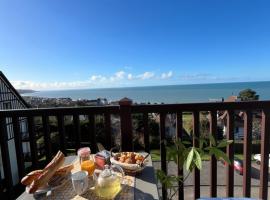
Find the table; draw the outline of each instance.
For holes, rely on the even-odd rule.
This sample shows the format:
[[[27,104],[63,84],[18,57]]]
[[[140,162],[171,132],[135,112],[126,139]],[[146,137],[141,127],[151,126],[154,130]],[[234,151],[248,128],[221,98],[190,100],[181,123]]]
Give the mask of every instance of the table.
[[[120,195],[115,199],[123,200],[121,199],[130,200],[142,199],[145,200],[159,200],[159,196],[156,181],[154,169],[152,165],[151,155],[150,157],[149,155],[147,164],[145,168],[142,172],[141,174],[137,175],[134,177],[127,176],[125,180],[131,181],[129,183],[130,186],[124,187],[123,188],[123,193],[127,193],[124,197]],[[72,192],[72,187],[69,181],[69,185],[65,185],[64,187],[68,187],[68,192],[64,195],[61,196],[61,199],[75,199],[73,200],[82,199],[87,199],[87,194],[80,196],[75,196]],[[16,199],[18,200],[31,200],[35,199],[32,194],[28,194],[25,192]],[[69,163],[73,162],[78,157],[74,156],[67,156],[65,162],[66,164]],[[51,197],[50,196],[45,199],[55,199]],[[127,192],[127,190],[131,191]],[[71,197],[71,193],[73,194]],[[89,192],[91,192],[90,189]]]

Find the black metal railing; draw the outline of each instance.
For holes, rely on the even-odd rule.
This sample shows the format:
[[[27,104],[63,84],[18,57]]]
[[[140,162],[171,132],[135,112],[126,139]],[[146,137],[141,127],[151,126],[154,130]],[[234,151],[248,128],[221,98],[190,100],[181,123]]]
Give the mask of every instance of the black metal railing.
[[[121,145],[122,151],[129,151],[133,149],[132,122],[132,114],[138,113],[143,114],[144,145],[145,151],[150,152],[149,129],[149,113],[155,113],[159,114],[159,132],[161,141],[165,139],[166,125],[165,126],[167,114],[176,114],[176,137],[182,138],[183,122],[183,112],[191,112],[193,116],[193,133],[195,137],[200,137],[200,112],[209,112],[210,132],[215,138],[217,131],[217,111],[227,111],[226,125],[227,123],[226,135],[227,139],[234,140],[234,112],[241,110],[244,114],[244,162],[243,185],[243,196],[250,197],[251,179],[251,150],[250,150],[252,139],[252,111],[260,112],[262,117],[261,124],[262,129],[261,134],[261,156],[260,185],[259,198],[267,200],[268,184],[269,141],[270,131],[270,101],[231,102],[213,103],[164,104],[156,105],[135,105],[128,99],[124,99],[119,102],[119,105],[111,106],[60,108],[29,109],[19,110],[4,110],[0,111],[1,133],[0,140],[3,170],[2,176],[4,181],[0,182],[1,194],[11,197],[15,187],[12,179],[11,160],[12,159],[7,135],[6,122],[8,118],[12,119],[19,180],[25,175],[26,171],[25,163],[23,153],[22,140],[19,128],[19,118],[25,117],[28,125],[29,140],[31,152],[31,160],[32,168],[37,168],[39,165],[39,160],[36,135],[34,130],[35,122],[34,117],[41,117],[42,119],[46,161],[50,160],[53,154],[49,121],[49,117],[54,116],[57,118],[57,125],[59,136],[59,147],[66,155],[68,142],[66,138],[65,120],[65,116],[72,116],[73,120],[74,136],[74,145],[76,150],[82,146],[81,134],[80,117],[82,115],[88,116],[88,125],[90,137],[89,145],[94,152],[97,150],[95,128],[95,115],[102,115],[104,119],[104,129],[105,139],[101,142],[109,149],[112,145],[112,127],[111,115],[120,115]],[[213,157],[210,158],[210,197],[217,197],[217,160]],[[229,198],[234,196],[234,169],[232,165],[226,165],[226,194]],[[200,171],[194,169],[194,199],[200,198]],[[164,143],[160,143],[161,159],[161,169],[167,173],[166,147]],[[227,147],[226,152],[232,162],[234,158],[234,144]],[[185,199],[183,185],[180,185],[178,191],[178,199]],[[162,186],[162,198],[166,200],[167,194],[166,189]],[[183,170],[178,170],[179,175],[183,174]],[[194,140],[192,145],[197,146],[197,142]]]

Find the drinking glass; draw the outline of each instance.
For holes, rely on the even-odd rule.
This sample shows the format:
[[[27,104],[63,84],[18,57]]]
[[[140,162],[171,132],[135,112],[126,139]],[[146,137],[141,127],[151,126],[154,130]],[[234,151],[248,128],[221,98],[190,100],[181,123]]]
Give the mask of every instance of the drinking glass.
[[[80,195],[84,193],[88,190],[89,186],[88,179],[88,172],[86,171],[79,171],[73,174],[72,175],[71,180],[72,178],[72,182],[73,188],[77,195]]]

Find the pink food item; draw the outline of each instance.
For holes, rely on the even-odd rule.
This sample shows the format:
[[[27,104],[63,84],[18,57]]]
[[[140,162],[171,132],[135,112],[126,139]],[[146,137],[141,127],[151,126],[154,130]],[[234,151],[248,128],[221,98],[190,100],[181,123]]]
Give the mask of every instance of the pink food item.
[[[100,169],[103,169],[106,163],[106,159],[103,157],[99,155],[95,155],[95,159],[96,167]]]
[[[110,152],[105,150],[104,150],[100,152],[99,152],[95,155],[95,159],[96,167],[100,169],[103,169],[105,165],[109,165],[110,163]]]

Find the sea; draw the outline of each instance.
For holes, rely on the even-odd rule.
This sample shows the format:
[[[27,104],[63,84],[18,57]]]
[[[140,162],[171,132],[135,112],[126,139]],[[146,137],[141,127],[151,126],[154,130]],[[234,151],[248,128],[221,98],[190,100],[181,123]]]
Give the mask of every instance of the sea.
[[[248,82],[226,83],[204,84],[178,85],[156,86],[135,87],[115,88],[89,89],[64,90],[44,91],[39,91],[32,93],[26,93],[22,95],[27,96],[33,96],[55,98],[61,98],[68,97],[74,100],[83,99],[90,99],[105,98],[109,101],[117,101],[123,98],[123,97],[127,97],[133,100],[133,102],[140,103],[190,103],[201,102],[218,101],[223,98],[225,99],[232,95],[238,95],[241,90],[249,88],[256,91],[259,96],[260,96],[260,100],[270,100],[270,81],[264,81],[262,82]]]

